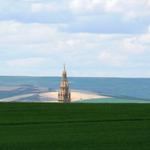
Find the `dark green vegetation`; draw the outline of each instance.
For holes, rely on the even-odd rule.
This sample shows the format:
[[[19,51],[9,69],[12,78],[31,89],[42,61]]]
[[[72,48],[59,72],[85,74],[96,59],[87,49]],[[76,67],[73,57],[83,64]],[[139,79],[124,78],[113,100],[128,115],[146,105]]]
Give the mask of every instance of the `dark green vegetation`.
[[[76,103],[150,103],[150,101],[148,100],[134,100],[136,99],[132,100],[130,99],[126,99],[112,98],[105,98],[101,99],[91,99],[83,100],[75,102]]]
[[[19,103],[0,103],[0,150],[150,150],[150,104],[61,104]]]

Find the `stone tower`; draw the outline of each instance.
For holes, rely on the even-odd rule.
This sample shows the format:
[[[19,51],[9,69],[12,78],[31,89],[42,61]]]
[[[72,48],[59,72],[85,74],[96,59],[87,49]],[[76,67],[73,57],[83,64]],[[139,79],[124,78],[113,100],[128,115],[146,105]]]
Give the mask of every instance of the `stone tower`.
[[[62,77],[60,85],[60,90],[58,94],[58,101],[64,103],[70,103],[71,101],[71,94],[69,88],[68,79],[67,78],[67,74],[66,69],[64,64],[64,69],[62,75]]]

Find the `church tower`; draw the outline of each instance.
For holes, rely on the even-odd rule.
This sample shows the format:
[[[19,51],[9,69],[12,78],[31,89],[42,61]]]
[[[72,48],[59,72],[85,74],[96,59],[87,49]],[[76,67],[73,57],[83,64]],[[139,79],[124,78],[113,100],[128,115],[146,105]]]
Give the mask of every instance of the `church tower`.
[[[67,78],[67,74],[66,69],[64,64],[64,69],[62,75],[62,77],[60,85],[60,90],[58,94],[58,101],[64,103],[70,103],[71,101],[71,94],[69,88],[68,79]]]

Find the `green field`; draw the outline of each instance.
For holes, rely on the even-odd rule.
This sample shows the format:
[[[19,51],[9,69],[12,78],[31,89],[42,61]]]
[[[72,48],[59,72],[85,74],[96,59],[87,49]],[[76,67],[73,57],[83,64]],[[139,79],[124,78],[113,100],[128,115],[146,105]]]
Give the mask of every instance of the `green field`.
[[[29,103],[0,103],[0,150],[150,150],[150,104],[51,104]]]

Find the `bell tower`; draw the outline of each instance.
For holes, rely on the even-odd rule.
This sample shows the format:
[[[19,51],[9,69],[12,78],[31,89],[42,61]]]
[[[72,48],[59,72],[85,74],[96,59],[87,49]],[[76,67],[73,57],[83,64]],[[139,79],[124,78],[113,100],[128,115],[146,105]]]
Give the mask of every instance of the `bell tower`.
[[[71,94],[69,88],[69,83],[68,82],[66,68],[64,64],[64,71],[63,69],[62,77],[60,85],[60,90],[58,94],[58,101],[64,103],[70,103],[71,101]]]

